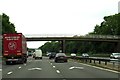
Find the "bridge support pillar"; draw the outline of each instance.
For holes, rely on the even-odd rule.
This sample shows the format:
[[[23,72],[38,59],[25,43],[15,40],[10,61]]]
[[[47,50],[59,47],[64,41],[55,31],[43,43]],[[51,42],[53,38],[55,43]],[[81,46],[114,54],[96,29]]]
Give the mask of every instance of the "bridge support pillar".
[[[119,41],[116,46],[115,52],[116,52],[120,53],[120,41]]]
[[[65,45],[65,40],[63,40],[62,43],[62,52],[65,53],[66,52],[65,48],[66,50]]]

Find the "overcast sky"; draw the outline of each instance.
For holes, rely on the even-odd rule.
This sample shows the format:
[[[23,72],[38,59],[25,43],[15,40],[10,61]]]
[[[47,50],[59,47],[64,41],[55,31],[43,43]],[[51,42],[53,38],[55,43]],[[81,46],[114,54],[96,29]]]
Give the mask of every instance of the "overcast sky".
[[[103,20],[103,17],[106,16],[113,15],[117,13],[118,13],[118,1],[120,0],[0,0],[0,14],[4,13],[6,14],[10,17],[10,21],[15,24],[17,32],[21,32],[25,35],[28,34],[57,34],[73,34],[78,35],[76,34],[84,35],[88,33],[93,31],[96,24],[100,24]],[[44,43],[42,42],[30,43],[32,42],[28,43],[28,47],[36,48],[42,44]]]

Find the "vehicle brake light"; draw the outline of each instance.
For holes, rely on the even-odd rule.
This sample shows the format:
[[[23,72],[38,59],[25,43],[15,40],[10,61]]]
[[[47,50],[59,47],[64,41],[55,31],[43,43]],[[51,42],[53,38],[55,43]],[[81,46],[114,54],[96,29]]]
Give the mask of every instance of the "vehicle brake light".
[[[7,56],[9,54],[4,54],[4,56]]]
[[[23,55],[21,53],[17,53],[17,55]]]
[[[8,34],[3,34],[6,35]]]

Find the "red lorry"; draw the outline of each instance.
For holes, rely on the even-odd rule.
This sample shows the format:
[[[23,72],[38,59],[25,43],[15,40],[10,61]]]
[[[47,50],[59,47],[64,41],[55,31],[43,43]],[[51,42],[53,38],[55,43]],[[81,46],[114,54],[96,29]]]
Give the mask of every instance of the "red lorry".
[[[26,40],[23,34],[21,33],[12,33],[10,34],[3,34],[3,55],[5,58],[5,60],[6,64],[17,63],[26,63],[27,61],[27,47]]]

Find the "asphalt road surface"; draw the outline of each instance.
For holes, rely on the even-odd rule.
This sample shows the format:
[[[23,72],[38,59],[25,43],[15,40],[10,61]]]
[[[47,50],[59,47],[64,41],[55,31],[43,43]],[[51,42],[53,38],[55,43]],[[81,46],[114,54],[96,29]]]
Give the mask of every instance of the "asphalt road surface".
[[[43,80],[44,79],[49,79],[54,80],[52,79],[58,80],[56,79],[65,80],[78,80],[76,79],[81,80],[79,79],[84,80],[91,80],[89,79],[94,80],[92,79],[97,80],[95,79],[100,80],[105,80],[103,79],[107,80],[108,77],[108,80],[119,80],[116,78],[120,77],[119,76],[118,72],[104,69],[96,67],[91,66],[76,62],[69,61],[66,63],[55,63],[54,60],[49,60],[48,57],[43,57],[42,61],[40,58],[40,60],[36,60],[31,57],[29,57],[28,60],[29,61],[25,64],[6,65],[3,62],[2,71],[2,76],[3,80],[11,80],[7,78],[11,78],[15,80],[19,79],[19,78],[23,80],[23,79],[27,80],[27,78],[29,78],[28,80],[32,79],[36,80],[35,79]],[[115,77],[116,79],[114,79]]]
[[[0,56],[0,80],[2,79],[2,58]]]

